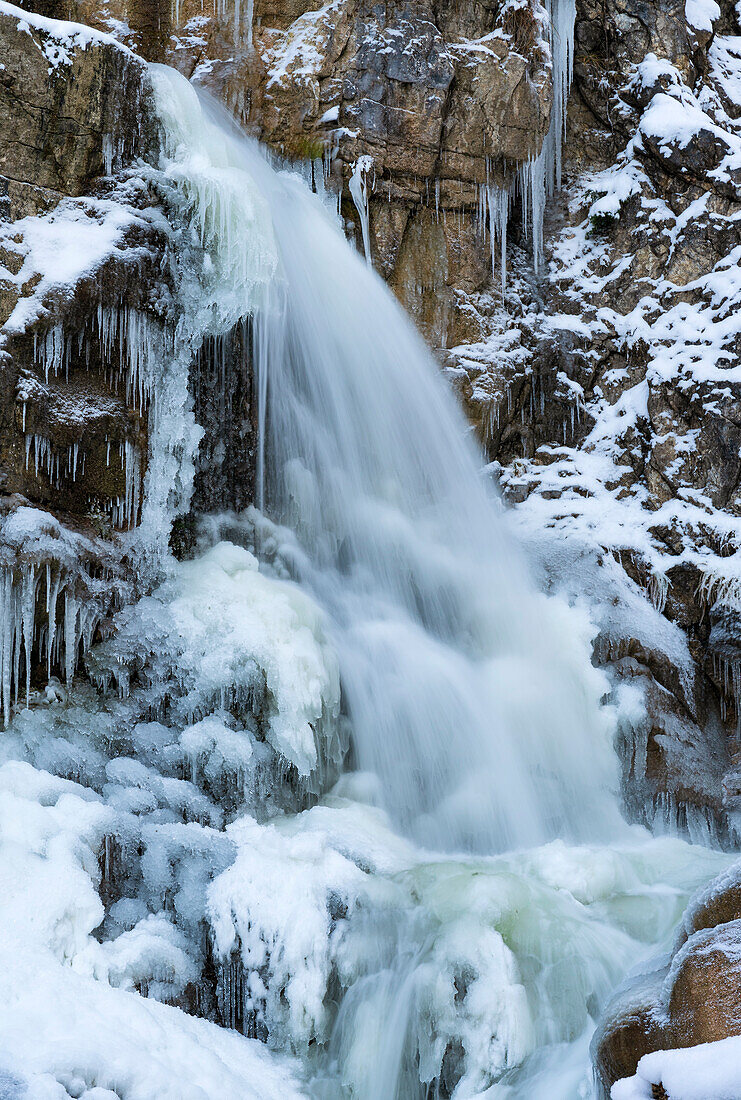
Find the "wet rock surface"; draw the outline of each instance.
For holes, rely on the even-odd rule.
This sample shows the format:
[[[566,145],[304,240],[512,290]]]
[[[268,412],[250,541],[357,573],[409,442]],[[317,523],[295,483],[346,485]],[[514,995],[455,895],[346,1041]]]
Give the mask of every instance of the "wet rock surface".
[[[111,39],[101,38],[85,27],[70,25],[63,35],[36,18],[25,24],[9,13],[0,13],[3,64],[0,116],[0,184],[5,194],[0,246],[4,274],[0,287],[2,375],[0,379],[0,475],[3,490],[69,515],[90,529],[90,515],[99,515],[104,528],[128,526],[134,521],[146,456],[146,418],[126,370],[128,334],[124,318],[148,310],[154,317],[157,297],[166,297],[161,274],[164,239],[147,213],[155,201],[145,186],[123,180],[123,169],[151,146],[155,136],[147,106],[146,71],[142,61]]]

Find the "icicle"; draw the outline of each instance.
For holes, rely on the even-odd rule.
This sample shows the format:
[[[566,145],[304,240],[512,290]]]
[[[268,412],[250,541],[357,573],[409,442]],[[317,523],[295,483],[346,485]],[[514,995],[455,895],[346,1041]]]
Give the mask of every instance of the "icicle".
[[[367,263],[371,265],[371,258],[369,228],[369,210],[368,175],[373,165],[373,158],[368,154],[360,156],[355,164],[349,183],[350,193],[360,218],[364,252]]]
[[[533,252],[533,265],[536,272],[540,271],[543,246],[543,223],[546,201],[546,181],[549,154],[545,144],[538,156],[520,166],[517,173],[517,185],[520,192],[522,207],[522,220],[525,231],[530,233]]]
[[[550,22],[549,31],[553,70],[553,101],[550,124],[540,152],[521,165],[517,172],[517,185],[522,201],[523,227],[531,233],[534,267],[537,273],[541,269],[543,250],[543,220],[547,198],[562,187],[562,152],[567,120],[567,102],[573,74],[574,34],[576,11],[576,0],[545,0]]]
[[[129,527],[134,526],[138,514],[140,494],[140,464],[138,448],[126,440],[123,459],[125,483],[125,493],[124,512],[126,523]]]
[[[51,585],[51,573],[49,567],[47,568],[47,678],[51,678],[51,671],[56,645],[57,628],[56,619],[57,604],[59,593],[61,574],[57,574]]]
[[[71,685],[75,672],[77,652],[79,603],[71,589],[73,585],[69,584],[65,589],[64,595],[65,605],[64,632],[65,654],[65,679],[67,684]]]
[[[105,133],[102,138],[102,151],[103,153],[105,176],[111,176],[113,172],[114,150],[111,134]]]
[[[164,354],[163,331],[142,312],[128,307],[99,307],[97,313],[97,332],[103,358],[107,362],[111,361],[114,346],[118,341],[119,349],[118,372],[126,374],[126,396],[129,403],[140,410],[144,408],[151,396],[153,380],[156,374],[157,366]],[[111,384],[116,385],[117,377],[114,373]]]
[[[665,573],[653,570],[650,575],[648,582],[648,590],[650,601],[659,613],[663,613],[665,608],[667,595],[669,586],[669,580]]]
[[[12,625],[13,635],[12,640],[13,666],[12,677],[14,702],[17,703],[18,697],[18,688],[20,676],[20,660],[22,640],[22,631],[23,627],[20,603],[17,587],[14,583],[13,587],[12,618]]]
[[[50,329],[40,338],[34,337],[34,359],[44,370],[45,378],[48,383],[50,369],[56,376],[60,372],[63,365],[66,361],[64,332],[62,324],[57,324]]]
[[[22,624],[26,679],[26,707],[30,705],[31,671],[35,613],[36,587],[36,566],[32,564],[24,569],[22,576],[22,589],[21,602]]]
[[[0,586],[0,633],[2,673],[2,702],[4,727],[8,724],[10,713],[12,666],[13,582],[12,569],[5,566],[2,570],[2,582]]]
[[[488,212],[492,268],[492,277],[495,278],[496,256],[496,243],[499,243],[499,255],[502,298],[504,302],[506,290],[506,270],[507,227],[511,194],[509,188],[501,188],[489,184],[482,192],[484,206]]]

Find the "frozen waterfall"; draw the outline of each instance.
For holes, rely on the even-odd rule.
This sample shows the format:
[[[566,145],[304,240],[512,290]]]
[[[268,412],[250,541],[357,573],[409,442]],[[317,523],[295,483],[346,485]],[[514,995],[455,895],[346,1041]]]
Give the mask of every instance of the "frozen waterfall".
[[[132,375],[154,393],[141,524],[125,537],[149,548],[156,567],[97,643],[70,592],[64,654],[83,650],[87,677],[50,678],[43,694],[27,681],[25,706],[11,707],[0,749],[0,1013],[0,1087],[17,1068],[25,1096],[114,1095],[130,1100],[506,1100],[584,1100],[592,1095],[587,1047],[601,1006],[631,965],[666,944],[690,894],[728,862],[724,854],[626,826],[619,811],[614,712],[604,675],[592,665],[588,612],[536,590],[458,407],[433,359],[387,288],[344,239],[336,218],[292,171],[276,171],[255,145],[171,68],[150,68],[162,133],[158,164],[138,166],[166,204],[178,325],[159,344],[134,317]],[[190,363],[206,342],[234,332],[251,348],[258,401],[257,507],[202,518],[191,559],[177,562],[167,549],[172,520],[188,506],[200,433],[188,387]],[[6,600],[3,634],[7,667],[31,643],[38,578],[32,561],[21,591]],[[28,544],[44,513],[25,507],[6,520]],[[61,626],[51,613],[40,637],[50,672]]]
[[[469,430],[433,360],[387,288],[344,239],[335,217],[296,173],[274,170],[253,143],[173,70],[151,69],[164,132],[162,168],[207,259],[191,323],[217,333],[249,317],[259,404],[258,506],[227,524],[247,539],[269,573],[277,560],[322,613],[326,637],[337,654],[343,701],[351,732],[353,769],[312,809],[276,812],[263,823],[245,815],[226,829],[236,858],[207,888],[207,911],[228,1023],[303,1058],[309,1094],[322,1100],[408,1100],[519,1097],[570,1100],[590,1094],[587,1046],[599,1007],[633,960],[667,939],[685,897],[726,858],[670,839],[654,841],[625,825],[618,810],[613,710],[602,704],[608,685],[591,663],[591,630],[586,614],[534,589],[519,547],[509,537],[498,496],[482,477]],[[198,729],[198,744],[221,745],[236,752],[235,734],[217,726]],[[308,698],[312,681],[301,663]]]

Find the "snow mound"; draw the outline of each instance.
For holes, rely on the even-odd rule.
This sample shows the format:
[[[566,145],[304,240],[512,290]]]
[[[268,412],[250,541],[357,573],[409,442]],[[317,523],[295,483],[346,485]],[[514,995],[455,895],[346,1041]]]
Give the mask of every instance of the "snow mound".
[[[114,818],[111,810],[91,791],[18,762],[0,766],[0,960],[0,1088],[9,1080],[16,1091],[6,1093],[41,1100],[63,1100],[70,1095],[96,1100],[200,1100],[226,1096],[241,1100],[290,1100],[301,1095],[289,1063],[276,1060],[261,1045],[153,1000],[128,992],[146,968],[147,956],[156,948],[158,966],[180,967],[184,961],[173,929],[163,916],[151,916],[111,943],[101,945],[92,934],[103,918],[98,850]]]
[[[649,1100],[657,1094],[653,1086],[662,1086],[668,1100],[706,1100],[711,1097],[715,1100],[736,1100],[741,1094],[741,1036],[735,1036],[720,1041],[681,1049],[653,1052],[640,1059],[635,1077],[616,1082],[611,1089],[611,1100]]]

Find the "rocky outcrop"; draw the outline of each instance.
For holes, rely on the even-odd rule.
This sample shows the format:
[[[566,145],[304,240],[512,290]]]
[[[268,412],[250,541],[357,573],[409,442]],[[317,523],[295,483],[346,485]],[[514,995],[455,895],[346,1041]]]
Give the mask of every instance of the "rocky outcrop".
[[[129,319],[146,309],[159,282],[163,240],[146,212],[152,200],[144,190],[116,183],[114,175],[153,139],[147,123],[145,69],[142,62],[112,40],[71,24],[64,32],[36,17],[25,23],[8,13],[0,13],[3,65],[0,79],[0,177],[5,195],[4,221],[0,223],[2,376],[0,383],[0,477],[4,491],[79,517],[99,516],[97,525],[127,526],[134,520],[146,452],[146,422],[141,398],[127,368],[136,336]]]
[[[0,13],[0,301],[0,570],[2,581],[3,722],[7,723],[12,703],[62,679],[72,680],[81,652],[89,648],[108,615],[130,595],[132,576],[116,532],[134,526],[139,517],[148,438],[145,354],[162,336],[168,294],[161,270],[165,244],[160,216],[153,216],[153,196],[144,181],[127,179],[126,165],[150,148],[154,135],[148,111],[146,69],[141,60],[111,38],[72,24],[61,26],[5,8]]]
[[[593,1056],[599,1082],[606,1097],[615,1081],[633,1077],[640,1058],[652,1052],[714,1043],[741,1034],[741,865],[736,863],[693,898],[683,917],[671,956],[658,962],[643,975],[629,980],[606,1009],[592,1044]]]
[[[739,201],[737,166],[741,104],[734,80],[739,31],[734,5],[590,3],[577,3],[574,78],[565,151],[566,190],[546,218],[548,277],[534,282],[513,212],[510,222],[510,278],[504,309],[493,294],[466,295],[464,300],[486,337],[448,352],[447,369],[479,429],[524,531],[551,531],[550,559],[578,546],[596,563],[617,560],[623,578],[618,611],[601,625],[595,653],[611,674],[617,700],[636,690],[642,698],[640,717],[624,718],[624,781],[633,814],[650,824],[660,821],[732,838],[738,809],[738,609],[739,423],[737,262]],[[639,623],[629,590],[645,592],[663,620]],[[554,579],[561,566],[545,569]]]
[[[500,185],[539,151],[551,119],[552,71],[545,12],[539,5],[502,0],[492,5],[465,3],[439,9],[426,1],[393,3],[380,9],[359,0],[336,0],[323,6],[284,0],[258,0],[253,4],[218,4],[211,10],[186,0],[165,13],[154,3],[98,6],[82,0],[74,6],[78,17],[104,29],[114,26],[117,34],[155,60],[165,59],[222,100],[244,127],[288,160],[307,163],[317,189],[331,192],[348,229],[401,298],[433,345],[445,345],[479,337],[475,315],[459,306],[458,290],[474,293],[487,286],[491,270],[486,201],[486,185]],[[168,16],[172,15],[172,35],[163,49]]]
[[[5,723],[25,684],[27,696],[52,678],[71,680],[81,655],[105,634],[109,614],[156,577],[156,568],[141,569],[141,560],[167,545],[168,530],[150,530],[140,541],[127,537],[144,519],[146,482],[154,526],[192,505],[196,511],[245,507],[252,500],[254,484],[254,403],[252,399],[251,332],[247,323],[219,336],[179,337],[177,322],[184,308],[176,286],[179,259],[198,247],[179,240],[180,200],[158,168],[159,136],[151,105],[152,92],[145,63],[113,38],[78,24],[62,24],[6,6],[0,13],[0,194],[0,399],[0,645],[3,667],[0,707]],[[172,534],[172,545],[183,554],[193,545],[193,521],[181,517]],[[159,431],[156,462],[152,462],[153,432]]]
[[[112,39],[103,39],[84,26],[72,27],[62,37],[37,18],[24,24],[9,12],[0,12],[0,34],[3,44],[3,68],[0,72],[0,175],[4,176],[9,215],[16,217],[50,207],[55,195],[79,196],[88,192],[93,181],[126,163],[142,147],[142,127],[146,125],[142,63]]]

